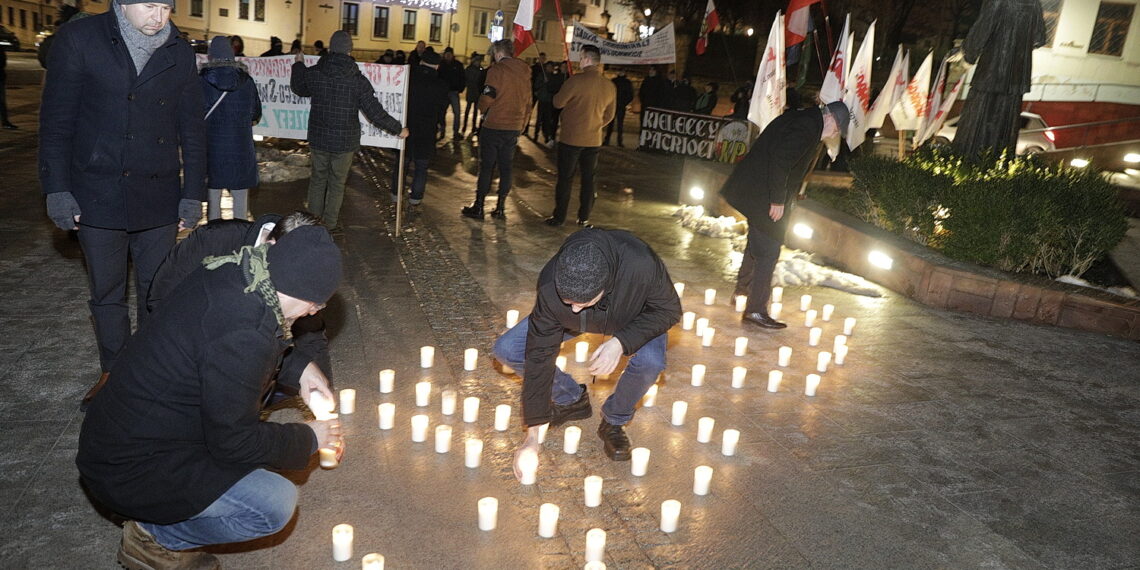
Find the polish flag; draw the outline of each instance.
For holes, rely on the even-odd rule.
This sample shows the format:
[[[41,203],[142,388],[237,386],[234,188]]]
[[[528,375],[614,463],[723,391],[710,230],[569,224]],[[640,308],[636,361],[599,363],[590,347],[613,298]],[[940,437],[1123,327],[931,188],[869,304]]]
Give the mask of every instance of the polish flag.
[[[928,54],[924,61],[911,79],[902,98],[890,113],[891,118],[896,130],[918,131],[924,124],[932,63],[932,54]]]
[[[881,128],[889,111],[893,108],[905,93],[908,80],[907,73],[909,66],[909,52],[905,53],[900,44],[892,68],[885,84],[878,97],[875,101],[868,116],[868,129],[875,129]]]
[[[772,26],[758,71],[750,103],[748,119],[759,127],[761,131],[773,120],[784,112],[786,101],[786,80],[785,47],[783,43],[785,35],[783,15],[778,12]]]
[[[535,43],[531,31],[533,27],[535,14],[541,9],[541,0],[521,0],[519,4],[518,10],[515,15],[513,24],[514,32],[514,55],[517,57],[530,46]]]
[[[851,41],[849,29],[850,15],[846,17],[845,23],[823,83],[819,93],[819,100],[825,104],[832,102],[844,100],[846,89],[846,80],[849,68],[848,61]]]
[[[708,34],[719,26],[719,17],[714,4],[713,0],[708,0],[704,16],[701,32],[696,42],[695,50],[697,55],[703,55],[707,48]]]
[[[867,121],[871,103],[871,87],[875,22],[872,22],[853,62],[847,81],[848,88],[844,101],[850,113],[848,128],[845,138],[849,149],[853,150],[864,141],[866,132],[869,127]]]
[[[785,44],[789,48],[803,42],[809,30],[810,14],[810,6],[822,0],[790,0],[787,10]]]

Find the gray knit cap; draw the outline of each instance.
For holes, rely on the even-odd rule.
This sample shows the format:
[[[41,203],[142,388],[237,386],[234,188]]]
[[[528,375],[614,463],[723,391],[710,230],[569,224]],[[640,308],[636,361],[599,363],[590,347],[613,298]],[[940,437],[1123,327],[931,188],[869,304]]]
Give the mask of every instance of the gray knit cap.
[[[585,303],[594,299],[603,289],[609,277],[610,265],[605,255],[596,244],[586,241],[580,241],[564,248],[559,255],[555,273],[555,282],[557,293],[562,300],[578,303]]]
[[[333,53],[350,54],[353,48],[353,44],[351,36],[343,30],[338,30],[332,34],[329,44],[329,51]]]

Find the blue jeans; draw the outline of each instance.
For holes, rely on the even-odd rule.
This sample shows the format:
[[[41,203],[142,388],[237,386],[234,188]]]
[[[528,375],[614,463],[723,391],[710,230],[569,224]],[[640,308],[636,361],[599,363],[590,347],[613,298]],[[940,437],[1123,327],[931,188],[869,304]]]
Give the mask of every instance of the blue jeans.
[[[511,170],[513,158],[517,145],[519,131],[498,130],[485,128],[481,128],[479,132],[479,140],[480,162],[477,186],[477,201],[481,204],[485,196],[490,192],[493,170],[497,165],[499,172],[498,196],[501,202],[508,195],[512,185]]]
[[[421,159],[413,156],[412,152],[409,150],[405,152],[405,167],[404,171],[405,177],[414,164],[414,170],[411,188],[410,189],[410,198],[416,200],[422,200],[425,194],[429,163],[429,159]],[[393,168],[392,177],[391,193],[394,196],[398,187],[399,172],[398,164]]]
[[[656,381],[666,365],[667,334],[662,334],[648,342],[629,358],[628,363],[612,393],[602,406],[602,416],[610,425],[625,425],[633,418],[636,404]],[[526,341],[529,324],[529,315],[501,336],[492,348],[496,358],[516,371],[520,376],[524,375]],[[581,387],[571,376],[556,367],[552,389],[552,401],[558,405],[569,405],[581,398]],[[566,332],[562,342],[574,338],[578,335]]]
[[[279,531],[292,519],[297,504],[297,488],[292,482],[278,474],[258,468],[240,480],[202,512],[184,521],[168,525],[139,522],[140,526],[154,537],[158,543],[169,550],[180,551],[203,546],[247,541],[274,534]]]

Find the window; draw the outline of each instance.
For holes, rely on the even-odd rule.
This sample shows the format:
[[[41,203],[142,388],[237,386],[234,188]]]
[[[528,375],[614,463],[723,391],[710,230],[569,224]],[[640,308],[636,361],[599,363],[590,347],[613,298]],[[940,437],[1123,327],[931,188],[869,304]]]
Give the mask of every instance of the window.
[[[241,19],[248,20],[250,13],[250,0],[239,0],[239,5],[238,18]]]
[[[547,28],[548,20],[536,20],[532,32],[536,41],[546,41],[547,37]]]
[[[1134,4],[1126,4],[1102,2],[1099,7],[1090,42],[1088,53],[1115,56],[1121,56],[1129,28],[1133,17]]]
[[[390,16],[388,7],[376,6],[374,10],[373,37],[386,38],[388,37],[389,22]]]
[[[439,43],[441,40],[442,25],[443,15],[438,13],[432,13],[430,16],[429,41]]]
[[[37,12],[33,12],[33,29],[37,31],[41,29],[40,20],[40,14]]]
[[[265,22],[265,0],[254,0],[254,20],[258,22]]]
[[[483,37],[487,36],[489,23],[489,12],[485,11],[475,11],[474,13],[473,32],[476,36]]]
[[[416,37],[416,24],[417,12],[414,10],[404,10],[403,16],[402,39],[405,40],[414,40]]]
[[[358,32],[358,24],[359,4],[345,2],[343,6],[341,27],[340,29],[352,36],[356,36]]]
[[[191,0],[190,7],[190,16],[195,17],[201,18],[203,15],[203,0]]]
[[[8,14],[8,24],[10,25],[14,25],[15,21],[14,14],[14,8],[9,6],[7,10]]]
[[[1046,47],[1052,47],[1054,42],[1060,12],[1062,4],[1062,0],[1041,0],[1043,11],[1045,27]]]
[[[24,9],[20,9],[20,28],[27,29],[27,11]]]

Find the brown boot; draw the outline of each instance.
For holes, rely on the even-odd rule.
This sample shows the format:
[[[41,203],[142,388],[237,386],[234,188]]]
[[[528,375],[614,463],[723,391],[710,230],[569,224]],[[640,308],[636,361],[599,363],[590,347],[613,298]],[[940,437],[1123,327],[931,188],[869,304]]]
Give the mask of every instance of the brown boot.
[[[105,385],[109,376],[109,372],[103,372],[96,383],[90,388],[83,398],[80,407],[81,412],[86,410],[90,403],[97,394]]]
[[[174,551],[166,549],[155,541],[153,537],[134,521],[127,521],[124,525],[121,545],[118,555],[118,562],[129,570],[220,570],[221,566],[217,558],[211,554],[195,551]]]

